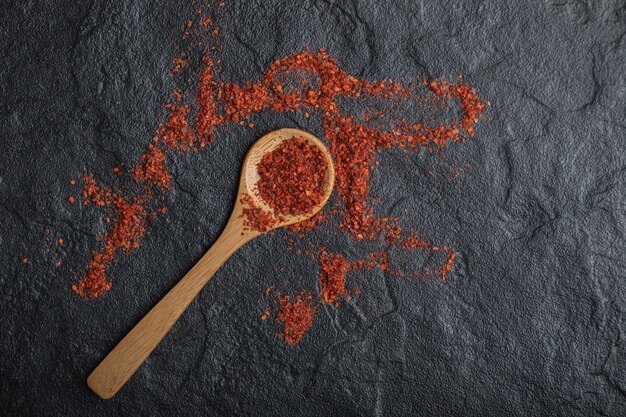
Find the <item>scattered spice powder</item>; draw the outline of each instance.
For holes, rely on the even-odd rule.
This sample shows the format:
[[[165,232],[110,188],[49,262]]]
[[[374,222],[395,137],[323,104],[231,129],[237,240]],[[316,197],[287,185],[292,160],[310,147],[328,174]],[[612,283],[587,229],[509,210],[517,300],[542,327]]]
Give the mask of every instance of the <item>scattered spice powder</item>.
[[[149,144],[149,150],[141,156],[141,160],[134,170],[134,178],[136,182],[146,182],[157,188],[169,190],[171,187],[170,183],[171,179],[171,175],[166,166],[166,156],[162,148],[154,144]]]
[[[334,304],[343,296],[348,295],[345,285],[345,278],[346,274],[350,269],[350,265],[342,255],[338,254],[334,254],[327,252],[325,248],[322,248],[319,259],[321,272],[318,280],[321,286],[321,294],[323,303]]]
[[[232,83],[219,80],[217,68],[220,62],[211,56],[218,47],[221,34],[215,24],[219,9],[206,7],[201,3],[195,20],[185,25],[184,39],[191,44],[174,59],[170,76],[177,77],[184,86],[193,75],[193,46],[200,49],[201,59],[196,92],[177,89],[172,93],[172,101],[165,106],[166,120],[159,125],[145,152],[127,173],[135,186],[116,191],[98,186],[92,176],[84,176],[83,202],[106,210],[106,218],[110,218],[109,231],[95,239],[102,242],[88,263],[86,273],[72,289],[86,299],[96,298],[112,288],[106,273],[119,252],[129,252],[138,247],[149,220],[154,220],[160,211],[149,213],[148,207],[156,201],[163,201],[173,185],[169,161],[178,154],[199,151],[215,140],[217,126],[253,124],[247,118],[264,112],[301,113],[306,119],[315,114],[321,117],[320,129],[334,160],[337,206],[325,209],[312,218],[288,228],[298,237],[306,237],[307,231],[324,226],[329,215],[340,217],[340,229],[354,240],[368,240],[380,245],[381,249],[349,262],[340,254],[327,254],[319,257],[321,272],[319,278],[322,302],[335,304],[348,293],[345,287],[345,272],[376,267],[387,273],[408,277],[412,274],[390,267],[389,245],[399,245],[404,250],[419,250],[427,253],[441,252],[447,259],[433,272],[445,280],[453,267],[456,254],[449,245],[436,246],[399,227],[398,218],[378,217],[374,211],[370,189],[373,169],[380,165],[377,157],[380,152],[393,149],[408,152],[444,150],[450,143],[461,142],[475,134],[475,128],[489,102],[483,103],[474,89],[464,83],[416,78],[414,82],[386,80],[372,81],[349,75],[324,48],[316,52],[307,49],[276,59],[257,80]],[[315,300],[312,295],[284,298],[277,320],[285,323],[285,340],[295,345],[313,322]],[[277,221],[274,215],[254,206],[251,196],[242,195],[247,227],[264,231]],[[397,110],[432,108],[459,108],[457,119],[436,121],[436,117],[428,117],[429,122],[406,120]],[[266,172],[266,200],[285,213],[292,208],[277,184],[271,185],[271,170]],[[350,113],[342,107],[348,100],[365,111]],[[305,170],[307,162],[300,160],[292,168]],[[373,103],[384,110],[369,110]],[[275,159],[274,163],[286,164],[286,160]],[[291,320],[292,315],[305,319]]]
[[[261,208],[256,206],[252,197],[248,194],[243,194],[240,198],[243,208],[244,227],[249,230],[264,232],[272,228],[278,221],[273,214],[266,211]]]
[[[24,264],[28,264],[29,260],[27,257],[25,257],[20,261]]]
[[[302,291],[302,293],[294,297],[286,296],[279,297],[279,311],[276,317],[278,321],[284,324],[284,331],[281,335],[285,341],[293,346],[297,345],[313,323],[315,315],[315,307],[312,294]]]

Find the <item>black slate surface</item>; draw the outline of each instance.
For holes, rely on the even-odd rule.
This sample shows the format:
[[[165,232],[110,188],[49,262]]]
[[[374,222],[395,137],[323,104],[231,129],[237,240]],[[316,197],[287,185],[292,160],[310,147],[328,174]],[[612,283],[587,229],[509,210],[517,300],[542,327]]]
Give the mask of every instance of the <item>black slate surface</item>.
[[[326,48],[348,72],[372,79],[419,75],[455,80],[460,75],[492,103],[473,140],[442,153],[443,163],[425,154],[402,159],[387,154],[372,193],[386,195],[378,210],[382,215],[406,208],[416,213],[416,227],[434,241],[448,241],[460,255],[447,282],[409,282],[372,270],[362,297],[338,310],[326,309],[301,344],[294,348],[277,340],[275,323],[261,320],[264,287],[272,285],[316,290],[316,265],[287,251],[284,239],[264,237],[249,244],[230,259],[127,386],[112,400],[102,401],[87,389],[85,378],[109,350],[190,267],[214,241],[230,210],[240,162],[249,145],[263,133],[286,125],[320,132],[314,120],[271,114],[254,117],[255,128],[226,129],[206,152],[174,158],[175,189],[169,196],[169,221],[156,220],[136,254],[122,256],[113,269],[114,289],[97,300],[84,304],[69,288],[96,245],[92,235],[104,231],[100,213],[66,201],[75,191],[68,182],[91,170],[108,185],[117,182],[111,168],[122,160],[131,166],[144,149],[173,87],[167,74],[183,24],[196,10],[189,2],[3,2],[0,6],[0,386],[0,410],[3,415],[98,416],[127,415],[291,415],[314,416],[488,415],[617,416],[626,414],[625,274],[626,4],[622,1],[561,1],[521,2],[379,1],[228,2],[225,7],[222,77],[230,82],[256,78],[275,59],[303,48]],[[472,171],[450,183],[439,169],[469,162]],[[47,241],[62,236],[67,244],[46,253]],[[338,239],[338,245],[350,253],[350,239]],[[432,167],[435,175],[419,175]]]

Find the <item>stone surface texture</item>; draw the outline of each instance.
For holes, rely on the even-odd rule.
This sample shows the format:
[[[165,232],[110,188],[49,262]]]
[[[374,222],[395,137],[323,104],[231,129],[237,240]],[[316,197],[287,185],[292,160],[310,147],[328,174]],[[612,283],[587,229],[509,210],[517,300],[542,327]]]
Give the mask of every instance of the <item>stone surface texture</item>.
[[[68,182],[91,170],[108,185],[119,181],[111,169],[122,161],[132,167],[156,128],[174,86],[167,75],[184,22],[195,12],[190,1],[4,1],[0,6],[0,392],[0,414],[10,416],[290,416],[626,416],[626,3],[616,0],[580,1],[228,1],[224,7],[226,25],[220,49],[222,78],[228,81],[254,80],[276,59],[308,46],[314,50],[325,47],[349,73],[372,79],[424,76],[456,80],[459,75],[491,103],[472,140],[451,146],[439,156],[420,154],[401,158],[391,152],[382,156],[372,194],[385,196],[376,212],[392,216],[405,208],[414,213],[417,228],[432,240],[448,242],[460,255],[447,281],[407,281],[375,270],[351,278],[350,284],[364,287],[362,296],[338,309],[325,308],[303,341],[294,348],[277,339],[277,323],[259,319],[265,309],[264,288],[274,284],[316,290],[317,265],[287,250],[288,243],[277,235],[256,239],[234,255],[221,269],[127,386],[109,402],[98,399],[86,386],[86,377],[123,335],[172,287],[212,244],[229,215],[243,155],[256,138],[278,127],[299,127],[320,134],[316,121],[282,113],[254,116],[255,127],[226,128],[206,151],[173,158],[174,190],[168,195],[168,215],[152,224],[139,251],[121,256],[112,269],[113,290],[94,301],[84,302],[70,290],[97,244],[93,237],[106,229],[100,212],[66,200],[77,191]],[[471,168],[451,182],[441,170],[467,162]],[[46,241],[62,236],[66,244],[46,253]],[[338,237],[337,245],[349,253],[354,241]]]

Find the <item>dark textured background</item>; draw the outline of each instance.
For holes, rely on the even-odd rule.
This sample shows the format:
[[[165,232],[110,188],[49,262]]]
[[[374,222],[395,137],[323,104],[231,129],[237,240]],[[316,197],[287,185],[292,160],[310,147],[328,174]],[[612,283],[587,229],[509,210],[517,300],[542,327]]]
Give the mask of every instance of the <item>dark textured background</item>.
[[[173,87],[167,74],[183,24],[196,8],[180,1],[2,2],[0,12],[0,411],[6,415],[102,416],[123,415],[295,415],[316,416],[485,415],[618,416],[626,414],[625,268],[626,2],[617,0],[506,2],[418,1],[331,1],[227,2],[225,36],[221,45],[225,81],[253,80],[275,59],[308,46],[325,47],[351,73],[373,79],[419,75],[452,79],[462,74],[492,104],[472,141],[450,147],[440,158],[423,154],[402,158],[386,153],[372,193],[386,196],[376,210],[390,216],[406,208],[415,214],[415,227],[435,242],[449,242],[460,255],[448,281],[409,282],[375,271],[350,277],[349,285],[362,286],[363,294],[339,309],[325,308],[300,346],[293,348],[278,340],[276,323],[259,319],[264,309],[263,288],[316,290],[316,264],[285,250],[287,243],[278,236],[257,239],[230,259],[127,386],[111,401],[102,401],[86,388],[86,376],[131,327],[187,271],[215,239],[230,210],[240,162],[249,145],[264,132],[288,125],[321,133],[315,119],[266,114],[254,117],[255,129],[231,128],[222,130],[217,141],[202,153],[174,158],[175,190],[169,195],[169,222],[156,220],[136,254],[122,256],[113,269],[114,288],[102,298],[85,304],[69,289],[96,244],[92,235],[104,231],[101,212],[66,202],[75,191],[67,182],[90,170],[107,185],[117,184],[111,168],[122,160],[131,166],[143,151]],[[61,236],[67,241],[58,254],[44,252],[46,241]],[[446,169],[467,161],[472,168],[451,182]],[[359,246],[337,235],[335,245],[349,254]]]

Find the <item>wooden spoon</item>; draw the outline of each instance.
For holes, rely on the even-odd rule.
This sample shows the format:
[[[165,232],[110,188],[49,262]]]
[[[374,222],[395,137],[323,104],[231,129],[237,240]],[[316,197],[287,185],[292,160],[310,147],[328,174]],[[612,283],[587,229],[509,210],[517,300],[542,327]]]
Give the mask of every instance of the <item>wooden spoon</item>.
[[[313,135],[300,130],[287,128],[274,131],[265,135],[254,144],[246,155],[243,165],[237,199],[229,220],[222,233],[211,248],[181,280],[146,315],[118,344],[103,360],[87,379],[88,386],[101,398],[108,399],[117,393],[156,347],[204,286],[225,261],[241,246],[263,233],[244,227],[243,208],[240,196],[247,193],[252,199],[255,205],[271,212],[271,208],[254,192],[259,177],[257,166],[263,155],[279,146],[283,141],[296,137],[304,138],[322,151],[328,167],[322,202],[308,213],[297,216],[286,216],[273,226],[268,231],[304,220],[314,215],[324,206],[331,194],[334,183],[334,172],[332,159],[325,145]]]

